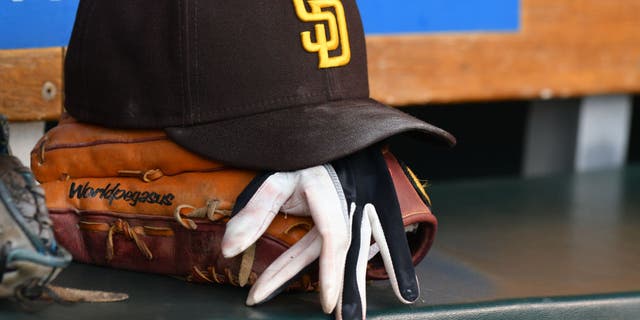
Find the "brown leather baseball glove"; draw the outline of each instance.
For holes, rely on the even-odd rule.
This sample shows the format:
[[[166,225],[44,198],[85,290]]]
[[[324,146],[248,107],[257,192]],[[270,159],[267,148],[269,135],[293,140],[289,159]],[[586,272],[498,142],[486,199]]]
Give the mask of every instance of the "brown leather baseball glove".
[[[39,142],[31,153],[32,170],[47,195],[46,201],[58,241],[69,250],[77,261],[112,267],[180,276],[195,282],[226,283],[239,286],[251,285],[270,263],[311,229],[313,222],[310,218],[279,214],[259,241],[237,258],[226,259],[222,256],[220,244],[236,198],[257,173],[229,167],[193,154],[170,141],[161,130],[117,130],[81,123],[64,116],[59,125],[48,132]],[[385,158],[395,186],[415,265],[422,260],[431,246],[436,230],[437,222],[430,210],[428,196],[411,171],[396,160],[391,153],[385,152]],[[291,285],[291,289],[314,290],[317,282],[317,272],[312,271]],[[373,258],[368,265],[368,278],[383,279],[387,277],[381,262]]]

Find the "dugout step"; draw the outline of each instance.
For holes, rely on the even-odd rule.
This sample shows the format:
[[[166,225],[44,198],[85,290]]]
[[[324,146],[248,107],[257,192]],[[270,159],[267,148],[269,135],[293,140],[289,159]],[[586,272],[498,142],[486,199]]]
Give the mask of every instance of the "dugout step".
[[[423,298],[415,305],[407,306],[397,302],[388,283],[384,281],[370,283],[368,287],[369,319],[638,319],[640,307],[640,166],[620,170],[530,179],[507,178],[438,184],[430,189],[440,227],[433,250],[418,268]],[[234,319],[328,319],[322,313],[317,294],[284,294],[259,307],[245,307],[244,302],[248,290],[229,286],[191,284],[171,277],[117,270],[73,263],[54,284],[87,289],[126,292],[131,298],[125,302],[98,304],[52,305],[36,313],[22,313],[9,301],[0,301],[0,319]]]

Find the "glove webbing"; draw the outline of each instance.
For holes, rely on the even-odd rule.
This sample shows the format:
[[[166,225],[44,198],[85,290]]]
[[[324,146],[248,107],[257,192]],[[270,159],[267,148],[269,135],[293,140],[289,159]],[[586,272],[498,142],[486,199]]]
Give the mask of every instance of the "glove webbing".
[[[78,224],[79,229],[94,232],[107,232],[107,242],[106,246],[107,250],[105,257],[107,261],[111,261],[114,256],[114,247],[113,238],[115,234],[123,234],[130,240],[134,241],[137,247],[148,260],[153,260],[153,255],[152,253],[144,241],[140,237],[140,235],[155,236],[174,236],[173,230],[169,228],[142,226],[131,227],[127,222],[121,219],[117,219],[113,224],[98,222],[80,221]]]
[[[183,218],[183,216],[191,218],[207,218],[209,221],[214,222],[224,219],[230,219],[232,212],[231,210],[223,210],[217,209],[220,202],[218,199],[207,200],[206,207],[196,208],[190,205],[181,205],[177,206],[174,212],[174,217],[181,226],[190,230],[197,230],[197,225],[193,220]],[[238,286],[243,287],[248,284],[251,285],[257,280],[257,276],[252,270],[255,259],[255,252],[256,248],[255,243],[242,253],[242,258],[237,277],[233,275],[230,269],[226,268],[224,271],[224,275],[229,283]],[[197,266],[193,266],[193,275],[204,281],[212,283],[225,283],[220,279],[221,275],[218,274],[214,266],[210,266],[206,273]],[[293,228],[302,227],[308,230],[312,227],[307,223],[302,222],[290,225],[283,233],[288,234]],[[307,290],[311,290],[312,285],[309,278],[307,282],[303,281],[303,285]],[[193,211],[184,213],[184,209],[189,209]]]
[[[217,209],[220,201],[216,199],[207,201],[206,207],[196,208],[190,205],[181,205],[177,206],[174,212],[174,217],[181,226],[190,230],[197,230],[197,225],[193,220],[181,218],[183,215],[192,218],[207,218],[210,222],[215,222],[225,218],[231,217],[231,210],[221,210]],[[248,248],[243,254],[241,263],[236,282],[232,274],[230,269],[225,269],[225,273],[229,282],[238,286],[243,287],[250,282],[251,272],[255,258],[255,245]],[[208,277],[195,265],[193,271],[201,277],[209,282],[214,282],[221,283],[215,268],[212,266],[210,271],[213,281]],[[184,213],[182,209],[191,209],[192,212]]]

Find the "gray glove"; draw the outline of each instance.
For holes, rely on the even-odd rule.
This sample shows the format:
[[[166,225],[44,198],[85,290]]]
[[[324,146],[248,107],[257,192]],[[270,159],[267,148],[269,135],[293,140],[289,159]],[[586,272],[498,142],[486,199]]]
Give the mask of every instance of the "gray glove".
[[[23,301],[28,300],[36,300],[43,295],[45,286],[56,277],[60,270],[68,265],[71,260],[71,255],[63,248],[58,246],[53,235],[52,224],[48,214],[42,189],[37,185],[33,176],[29,169],[23,166],[18,159],[10,155],[8,144],[8,125],[5,117],[0,115],[0,269],[0,298],[13,297]]]

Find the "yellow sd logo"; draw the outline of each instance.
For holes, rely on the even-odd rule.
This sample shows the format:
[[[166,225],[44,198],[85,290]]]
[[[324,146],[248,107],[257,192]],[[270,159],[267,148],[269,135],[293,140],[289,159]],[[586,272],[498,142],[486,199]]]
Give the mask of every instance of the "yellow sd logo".
[[[326,68],[344,66],[350,62],[351,54],[348,33],[343,5],[340,0],[306,0],[310,7],[311,11],[307,11],[305,4],[305,0],[292,0],[298,17],[302,22],[320,22],[315,25],[315,42],[312,41],[310,31],[301,32],[302,45],[306,51],[313,53],[317,52],[319,59],[319,68]],[[337,56],[329,56],[330,52],[341,47],[341,54]],[[325,27],[325,22],[329,29],[328,38]],[[329,10],[323,11],[323,9],[333,8],[333,12]]]

